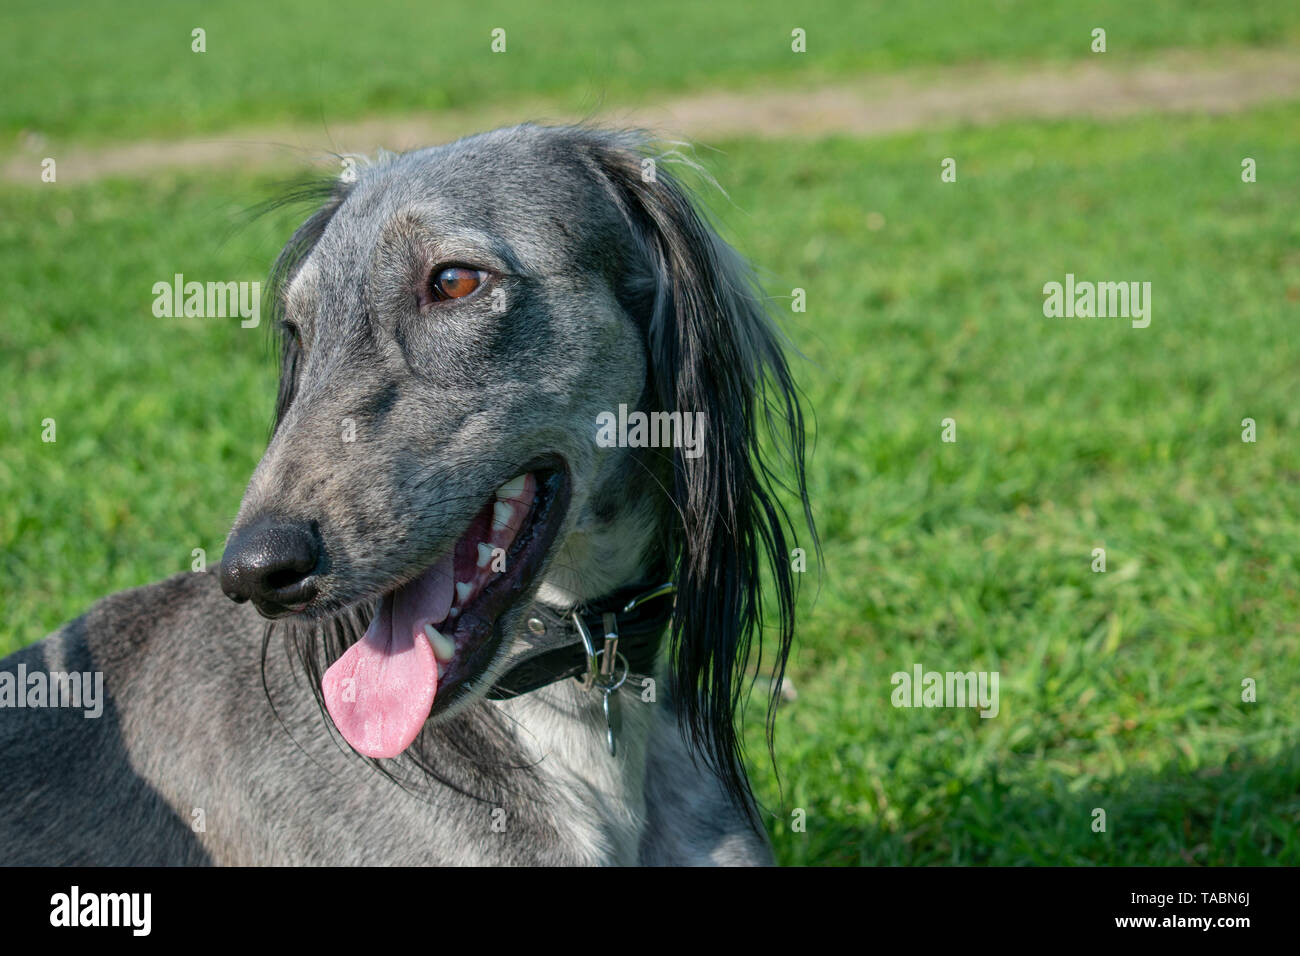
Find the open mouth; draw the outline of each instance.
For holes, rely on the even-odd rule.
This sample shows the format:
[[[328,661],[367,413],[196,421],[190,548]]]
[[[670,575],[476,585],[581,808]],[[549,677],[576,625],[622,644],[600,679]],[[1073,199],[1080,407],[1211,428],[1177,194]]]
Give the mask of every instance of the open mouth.
[[[370,757],[395,757],[409,747],[438,703],[439,711],[468,690],[469,682],[489,667],[504,636],[497,622],[526,594],[556,536],[568,505],[569,485],[566,469],[553,464],[520,473],[497,489],[447,554],[416,578],[383,595],[365,634],[328,669],[321,684],[327,710],[339,731],[355,750]]]

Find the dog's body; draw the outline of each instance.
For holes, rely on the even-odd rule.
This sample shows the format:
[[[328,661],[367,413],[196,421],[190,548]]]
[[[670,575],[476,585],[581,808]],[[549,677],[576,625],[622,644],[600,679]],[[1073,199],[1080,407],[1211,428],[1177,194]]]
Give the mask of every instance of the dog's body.
[[[784,424],[804,510],[801,419],[779,348],[737,265],[662,171],[648,178],[634,140],[593,130],[520,127],[397,158],[371,170],[307,222],[280,262],[287,327],[276,432],[247,492],[221,567],[111,596],[49,638],[3,661],[0,672],[102,672],[108,701],[100,718],[61,708],[0,709],[0,863],[765,864],[772,858],[745,784],[733,722],[751,634],[759,621],[761,552],[770,559],[783,621],[775,675],[788,654],[792,598],[782,511],[773,504],[754,435],[765,410]],[[677,585],[670,646],[648,680],[621,688],[617,756],[609,753],[600,696],[566,676],[504,701],[484,697],[527,654],[531,607],[548,607],[558,619],[624,587],[666,575]],[[599,414],[621,406],[698,411],[711,431],[700,460],[654,448],[600,448],[591,440]],[[487,515],[510,563],[450,598],[451,582],[476,573],[461,557],[471,532],[488,541]],[[372,763],[342,745],[322,715],[322,697],[341,734]],[[770,408],[761,397],[769,375],[778,397]]]
[[[315,699],[280,654],[268,657],[267,681],[284,727],[279,723],[263,692],[258,656],[264,623],[251,607],[226,600],[213,573],[194,573],[112,596],[55,634],[4,661],[5,669],[103,672],[113,700],[99,719],[86,719],[79,710],[46,708],[9,711],[0,720],[0,858],[6,864],[652,864],[769,863],[771,853],[709,772],[693,764],[668,708],[624,694],[628,712],[618,760],[610,758],[596,714],[571,680],[508,702],[483,703],[510,713],[513,733],[503,740],[482,729],[496,751],[482,756],[533,770],[518,773],[515,790],[484,801],[441,786],[410,793],[329,737]],[[464,759],[445,769],[468,787],[476,782],[476,762]]]

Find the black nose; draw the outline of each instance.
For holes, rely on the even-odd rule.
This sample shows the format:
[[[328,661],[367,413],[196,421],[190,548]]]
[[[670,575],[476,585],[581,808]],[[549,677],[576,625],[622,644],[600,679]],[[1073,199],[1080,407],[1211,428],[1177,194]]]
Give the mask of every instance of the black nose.
[[[264,615],[275,616],[298,609],[315,597],[317,590],[316,580],[322,552],[315,523],[298,523],[262,517],[236,531],[227,543],[221,566],[221,582],[224,593],[237,602],[252,601]]]

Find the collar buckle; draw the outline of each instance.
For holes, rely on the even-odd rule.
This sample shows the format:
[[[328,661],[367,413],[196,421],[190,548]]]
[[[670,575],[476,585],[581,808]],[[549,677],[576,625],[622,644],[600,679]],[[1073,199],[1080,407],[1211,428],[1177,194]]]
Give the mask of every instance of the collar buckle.
[[[603,648],[596,649],[592,637],[580,613],[575,611],[571,617],[582,641],[587,660],[587,669],[579,684],[584,691],[598,690],[602,695],[602,709],[605,722],[607,746],[611,757],[617,756],[617,738],[622,726],[620,697],[616,694],[626,680],[630,669],[626,658],[617,651],[618,639],[617,616],[612,612],[606,612],[601,616],[605,632]],[[616,666],[621,667],[621,673],[616,677],[614,672]]]
[[[673,615],[673,602],[658,600],[674,593],[675,586],[666,582],[644,591],[631,586],[597,601],[565,611],[551,610],[535,602],[525,631],[517,638],[522,646],[513,663],[487,693],[490,700],[510,699],[574,676],[585,692],[610,689],[609,700],[631,673],[651,674],[664,630]]]
[[[617,693],[626,681],[630,670],[629,662],[618,650],[619,637],[617,613],[610,611],[604,612],[601,617],[604,634],[603,646],[598,649],[580,611],[573,610],[572,621],[581,641],[586,659],[586,671],[579,681],[583,692],[598,691],[602,694],[602,709],[605,722],[607,747],[612,758],[617,755],[617,738],[622,726],[620,698]],[[642,604],[675,592],[675,585],[669,581],[634,597],[622,609],[621,613],[628,614]]]

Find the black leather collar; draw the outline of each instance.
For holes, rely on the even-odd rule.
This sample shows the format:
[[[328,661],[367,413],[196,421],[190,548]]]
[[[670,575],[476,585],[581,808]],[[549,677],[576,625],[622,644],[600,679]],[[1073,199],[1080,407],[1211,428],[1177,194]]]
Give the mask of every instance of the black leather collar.
[[[582,677],[588,672],[588,656],[571,612],[562,613],[535,603],[529,610],[522,640],[529,648],[496,682],[486,696],[490,699],[508,699],[528,693],[570,677]],[[629,674],[652,674],[664,632],[671,618],[674,603],[671,589],[642,584],[625,588],[576,610],[599,649],[607,634],[604,615],[613,613],[618,635],[617,651],[626,659]]]

